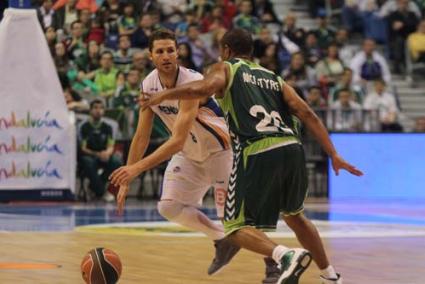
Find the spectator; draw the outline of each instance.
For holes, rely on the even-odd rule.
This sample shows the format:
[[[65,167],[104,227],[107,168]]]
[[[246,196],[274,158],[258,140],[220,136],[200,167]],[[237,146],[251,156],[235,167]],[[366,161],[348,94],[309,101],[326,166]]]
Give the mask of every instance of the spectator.
[[[135,51],[132,58],[132,69],[137,69],[139,72],[142,80],[148,75],[152,68],[150,65],[149,56],[149,52],[147,51]]]
[[[339,57],[345,66],[349,66],[350,62],[359,48],[358,49],[357,45],[352,45],[348,44],[348,39],[349,35],[348,30],[344,28],[341,28],[337,30],[335,38],[335,42],[338,47],[339,51]]]
[[[238,9],[239,13],[233,20],[233,23],[234,27],[239,28],[245,29],[253,34],[257,34],[259,31],[260,27],[260,23],[257,17],[256,17],[251,14],[253,9],[252,4],[250,0],[242,0],[239,5]]]
[[[290,66],[282,72],[282,77],[285,77],[290,74],[295,75],[297,84],[305,93],[309,87],[316,84],[316,78],[314,69],[310,68],[309,66],[305,64],[304,56],[301,52],[297,52],[292,55],[291,59]]]
[[[220,42],[222,38],[227,31],[224,27],[223,27],[213,30],[212,33],[212,39],[211,48],[209,51],[211,58],[213,62],[218,62],[220,57]]]
[[[197,19],[196,18],[195,12],[192,10],[187,10],[185,13],[185,17],[184,21],[183,21],[177,25],[176,30],[176,35],[178,39],[185,37],[187,34],[187,32],[189,25],[194,24],[196,24]]]
[[[375,110],[379,111],[379,117],[382,131],[396,131],[394,132],[402,131],[401,125],[397,122],[398,112],[396,101],[393,94],[386,92],[386,85],[385,81],[381,80],[376,80],[374,85],[375,89],[375,92],[368,94],[365,99],[364,104],[364,108],[370,110]]]
[[[309,9],[310,17],[315,18],[319,13],[319,11],[323,11],[325,7],[325,0],[308,0],[308,5]]]
[[[178,61],[179,65],[180,65],[187,68],[195,70],[197,68],[196,67],[192,59],[192,53],[190,45],[186,42],[184,42],[179,44],[178,45]]]
[[[412,57],[413,62],[425,62],[425,20],[422,20],[419,24],[416,32],[411,34],[408,39],[408,47]]]
[[[132,57],[134,52],[131,48],[130,37],[126,35],[120,35],[119,40],[119,49],[114,53],[114,57],[113,59],[115,66],[116,67],[121,71],[125,73],[127,73],[129,70],[131,66],[132,61]]]
[[[97,42],[95,41],[90,41],[88,44],[87,50],[88,51],[84,53],[84,56],[79,57],[75,62],[76,65],[79,71],[83,71],[85,73],[85,77],[90,80],[93,80],[95,77],[96,70],[100,68],[100,48]]]
[[[388,20],[390,29],[390,45],[391,55],[394,60],[394,67],[393,69],[395,73],[401,73],[401,67],[404,66],[405,52],[405,43],[408,36],[415,31],[419,21],[415,14],[412,12],[408,11],[408,6],[409,0],[397,0],[397,10],[393,12],[388,16]]]
[[[115,108],[137,108],[137,103],[135,103],[138,97],[139,93],[139,89],[141,81],[141,76],[139,70],[135,69],[129,70],[127,77],[121,72],[117,74],[122,74],[123,80],[117,79],[117,88],[113,99],[112,106]]]
[[[326,102],[323,98],[322,96],[321,89],[319,86],[311,86],[308,90],[308,92],[306,100],[309,106],[312,107],[313,110],[320,110],[326,107]]]
[[[389,83],[391,79],[391,76],[387,61],[382,55],[375,51],[376,45],[374,40],[370,39],[366,39],[363,43],[363,50],[357,53],[351,61],[350,66],[353,72],[353,82],[356,84],[360,84],[367,88],[369,87],[367,83],[381,78],[387,83]]]
[[[339,58],[339,52],[337,44],[329,44],[327,51],[327,56],[323,59],[318,62],[315,68],[317,81],[326,89],[335,85],[335,84],[340,78],[344,71],[344,66],[343,62]]]
[[[417,118],[415,122],[415,126],[414,131],[417,132],[425,132],[425,116],[424,116]]]
[[[260,58],[259,63],[259,64],[265,68],[270,70],[278,74],[280,70],[280,68],[277,53],[277,44],[275,43],[271,43],[266,46],[264,55]]]
[[[101,45],[104,43],[105,39],[105,29],[104,29],[102,21],[100,17],[96,17],[90,22],[90,26],[86,40],[88,42],[94,41],[98,44],[96,45]]]
[[[192,59],[195,64],[196,68],[195,70],[198,71],[198,70],[202,70],[203,65],[208,63],[208,62],[212,57],[212,56],[204,41],[200,38],[200,32],[199,27],[197,24],[193,24],[188,27],[187,39],[182,42],[188,42],[191,48],[192,52]]]
[[[305,101],[306,101],[305,94],[304,96],[304,92],[297,84],[297,76],[293,74],[289,74],[284,77],[285,82],[294,89],[297,95]]]
[[[60,20],[60,28],[62,28],[66,31],[69,32],[71,23],[77,20],[78,20],[78,11],[76,7],[78,0],[70,0],[62,6],[58,6],[58,4],[63,4],[58,1],[53,5],[53,8],[58,16]]]
[[[75,91],[72,88],[67,77],[63,77],[59,79],[61,79],[61,83],[64,93],[65,100],[69,111],[80,112],[84,112],[88,110],[89,110],[89,106],[88,101],[84,99]]]
[[[260,30],[259,34],[257,39],[254,40],[254,48],[253,55],[254,57],[259,59],[260,58],[264,55],[267,44],[268,45],[275,42],[273,38],[269,29],[265,26],[263,26]]]
[[[284,35],[298,46],[300,47],[304,46],[305,37],[305,33],[304,29],[296,27],[296,23],[297,19],[295,15],[291,13],[289,13],[286,17],[282,26],[282,31]]]
[[[267,17],[267,21],[270,22],[276,23],[280,23],[280,22],[275,12],[273,4],[270,0],[255,0],[253,10],[257,18],[262,18],[265,14]]]
[[[323,53],[320,47],[319,47],[316,34],[313,32],[309,32],[306,36],[305,45],[303,51],[306,61],[306,63],[313,68],[322,57]]]
[[[45,38],[46,38],[49,49],[52,56],[55,54],[55,46],[57,42],[56,37],[57,34],[56,33],[55,29],[52,27],[48,27],[45,32]]]
[[[69,57],[72,61],[77,59],[84,54],[86,49],[86,45],[83,38],[83,24],[78,20],[71,24],[71,38],[66,39],[67,50]]]
[[[60,24],[60,20],[58,16],[52,8],[53,4],[52,0],[43,0],[41,5],[42,6],[37,9],[37,15],[42,26],[44,30],[48,28],[48,27],[52,27],[56,30],[61,27]]]
[[[212,11],[208,13],[202,18],[201,23],[201,32],[203,33],[207,33],[215,30],[221,28],[226,28],[230,27],[231,23],[232,22],[225,23],[225,19],[222,17],[223,13],[223,10],[221,6],[215,5],[212,9]]]
[[[328,21],[326,17],[324,16],[320,16],[315,20],[317,21],[318,29],[314,30],[315,33],[317,37],[317,42],[319,46],[322,50],[326,49],[330,43],[334,41],[335,33],[335,32],[334,28],[333,28],[328,25]]]
[[[59,75],[59,77],[66,77],[68,71],[71,69],[72,65],[71,61],[70,61],[67,53],[65,47],[64,43],[60,42],[59,42],[55,44],[55,50],[53,58],[53,60],[55,64],[56,69]]]
[[[100,68],[96,70],[95,79],[95,83],[99,90],[101,96],[105,97],[109,97],[113,95],[116,89],[116,79],[118,71],[114,66],[113,61],[113,54],[109,51],[105,51],[101,54],[100,61]]]
[[[88,35],[90,28],[91,21],[92,17],[92,14],[90,10],[88,9],[82,9],[78,11],[78,21],[80,21],[82,25],[82,33],[83,39],[86,39]]]
[[[345,0],[345,5],[343,6],[342,13],[342,20],[344,27],[349,30],[348,31],[352,33],[355,32],[363,32],[362,9],[368,0]]]
[[[153,24],[152,19],[150,14],[146,14],[142,15],[139,22],[139,26],[131,36],[132,47],[137,48],[144,49],[148,47],[149,41],[149,37],[151,34],[153,30]]]
[[[351,92],[347,89],[340,89],[338,95],[338,101],[334,102],[331,107],[331,114],[328,118],[330,123],[328,124],[332,130],[339,131],[357,131],[361,130],[361,105],[355,102],[352,98]]]
[[[388,0],[381,6],[379,14],[382,18],[384,18],[388,16],[393,12],[397,10],[398,6],[397,5],[397,1],[399,0]],[[421,18],[422,16],[420,9],[414,1],[408,1],[407,11],[414,12],[417,18]]]
[[[117,21],[118,23],[119,34],[122,35],[131,36],[135,31],[137,27],[135,15],[134,4],[132,3],[126,3],[124,6],[123,11],[123,15],[119,17]]]
[[[340,90],[343,89],[348,89],[353,94],[353,98],[357,103],[362,104],[364,98],[364,94],[363,91],[360,86],[352,84],[352,75],[353,73],[351,69],[345,66],[343,74],[340,79],[337,83],[335,87],[334,87],[330,90],[328,100],[329,104],[331,104],[336,101],[338,100],[338,95]]]
[[[90,105],[90,116],[89,120],[82,124],[80,131],[82,156],[79,158],[79,162],[85,177],[89,178],[90,184],[90,188],[96,195],[99,198],[103,196],[106,201],[110,202],[114,201],[114,197],[110,193],[106,191],[106,182],[110,173],[122,165],[120,159],[114,155],[114,142],[112,127],[102,120],[104,113],[104,103],[100,100],[93,100]],[[99,170],[103,171],[101,175],[99,175]]]
[[[364,33],[364,37],[373,39],[377,42],[383,44],[388,44],[388,26],[387,19],[380,16],[379,14],[378,7],[376,4],[375,0],[366,0],[366,6],[364,10],[361,15],[362,17],[363,27]]]

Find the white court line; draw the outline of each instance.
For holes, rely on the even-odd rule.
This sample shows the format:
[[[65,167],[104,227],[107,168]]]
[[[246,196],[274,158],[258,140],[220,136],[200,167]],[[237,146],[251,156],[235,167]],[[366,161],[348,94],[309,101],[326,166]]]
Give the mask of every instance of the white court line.
[[[418,226],[394,224],[372,223],[348,222],[342,222],[334,221],[330,222],[326,221],[312,221],[317,227],[322,237],[327,238],[371,238],[394,237],[425,237],[425,226]],[[77,227],[77,231],[91,231],[91,229],[114,228],[168,228],[166,227],[177,228],[180,226],[169,222],[135,222],[131,223],[117,223],[90,225]],[[177,237],[200,237],[205,236],[201,233],[195,232],[162,232],[140,232],[139,235],[151,235]],[[279,222],[277,232],[268,232],[267,234],[271,237],[296,238],[294,234],[283,222]]]

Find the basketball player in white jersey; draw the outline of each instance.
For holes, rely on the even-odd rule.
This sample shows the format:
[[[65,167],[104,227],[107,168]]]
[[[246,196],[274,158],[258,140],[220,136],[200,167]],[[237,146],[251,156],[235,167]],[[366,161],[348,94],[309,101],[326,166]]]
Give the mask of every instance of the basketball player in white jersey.
[[[176,100],[166,101],[158,105],[140,112],[139,120],[136,132],[131,143],[127,165],[118,169],[111,174],[110,179],[114,185],[121,186],[117,197],[118,211],[122,212],[128,190],[128,185],[135,177],[167,160],[172,156],[165,173],[161,198],[157,207],[160,214],[170,221],[175,222],[191,229],[202,232],[215,242],[216,255],[208,270],[208,274],[212,275],[229,262],[240,249],[225,238],[223,227],[214,223],[198,209],[202,202],[203,197],[213,185],[215,189],[215,201],[219,219],[223,218],[228,181],[232,166],[233,156],[230,146],[230,141],[226,124],[220,109],[213,99],[199,101],[180,101]],[[177,65],[177,47],[174,33],[167,30],[160,30],[153,33],[150,38],[149,47],[151,59],[156,68],[143,80],[140,91],[153,93],[192,81],[200,80],[204,77],[197,72]],[[171,137],[153,153],[143,158],[148,145],[151,133],[154,114],[158,116],[171,132]]]

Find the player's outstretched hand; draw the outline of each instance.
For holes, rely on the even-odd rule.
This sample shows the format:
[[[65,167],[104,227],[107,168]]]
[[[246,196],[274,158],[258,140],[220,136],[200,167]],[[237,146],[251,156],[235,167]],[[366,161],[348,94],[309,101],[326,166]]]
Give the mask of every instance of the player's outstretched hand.
[[[122,215],[124,210],[126,198],[127,195],[129,190],[129,186],[127,185],[122,185],[121,187],[120,185],[119,191],[117,197],[117,211],[118,215]]]
[[[342,157],[337,154],[333,157],[331,157],[332,162],[332,166],[334,171],[336,175],[339,175],[339,170],[342,169],[343,169],[349,172],[354,175],[358,176],[362,176],[363,174],[363,172],[358,169],[354,166],[345,161]]]
[[[114,185],[117,186],[125,185],[130,184],[133,179],[139,174],[136,168],[132,166],[122,166],[114,171],[109,177],[110,182]]]
[[[163,100],[163,95],[162,97],[161,93],[156,93],[155,95],[148,93],[141,93],[139,97],[139,106],[144,110],[150,106],[156,105],[160,104]]]

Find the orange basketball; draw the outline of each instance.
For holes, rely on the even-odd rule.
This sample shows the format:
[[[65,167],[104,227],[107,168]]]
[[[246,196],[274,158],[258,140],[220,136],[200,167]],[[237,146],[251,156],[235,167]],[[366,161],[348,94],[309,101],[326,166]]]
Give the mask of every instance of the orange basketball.
[[[95,248],[88,252],[84,257],[81,263],[81,268],[82,276],[85,282],[89,284],[113,284],[117,283],[122,271],[122,265],[119,257],[116,253],[111,250],[103,248]]]

